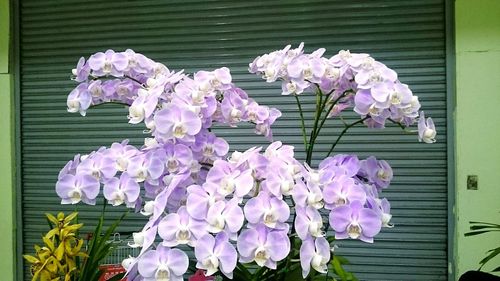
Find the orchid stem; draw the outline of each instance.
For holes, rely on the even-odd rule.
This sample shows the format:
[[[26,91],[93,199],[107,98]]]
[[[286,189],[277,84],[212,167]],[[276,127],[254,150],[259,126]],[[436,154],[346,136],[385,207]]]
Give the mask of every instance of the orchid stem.
[[[390,118],[388,118],[389,121],[399,126],[405,133],[409,133],[410,134],[415,132],[416,131],[412,131],[407,128],[409,127],[407,127],[400,122],[398,122]]]
[[[325,108],[328,103],[328,98],[334,91],[330,91],[326,96],[327,97],[320,107],[316,106],[316,117],[314,127],[311,133],[311,138],[309,142],[309,146],[306,163],[311,164],[313,148],[316,140],[328,117],[330,113],[333,109],[336,104],[343,98],[344,98],[348,91],[343,92],[339,97],[332,101],[329,107],[326,111],[318,127],[319,120]],[[318,94],[322,97],[322,93],[318,86]],[[320,102],[321,104],[321,99]]]
[[[306,163],[310,165],[311,165],[313,148],[314,148],[314,136],[316,133],[318,125],[322,110],[324,107],[324,105],[322,105],[322,94],[321,90],[318,89],[317,93],[316,94],[316,111],[314,125],[310,136],[309,145],[307,151]]]
[[[301,126],[303,138],[304,145],[305,147],[305,151],[309,150],[308,149],[307,134],[306,135],[305,122],[302,107],[300,101],[298,97],[299,96],[295,94],[294,96],[296,100],[299,111],[300,116],[301,120]]]
[[[313,141],[314,143],[319,135],[319,133],[323,126],[331,111],[341,98],[343,98],[347,92],[344,92],[336,99],[330,104],[330,106],[326,112],[318,128],[313,137]],[[325,106],[327,103],[327,101],[325,101]],[[321,109],[324,110],[324,107]]]
[[[338,143],[344,134],[352,127],[358,124],[363,122],[369,118],[371,117],[367,116],[363,118],[346,126],[345,127],[341,133],[339,135],[336,140],[333,144],[326,157],[329,157],[330,155],[333,151],[335,147]]]
[[[114,104],[126,106],[130,106],[129,104],[115,101],[107,101],[109,102],[104,102],[90,106],[94,108],[101,105],[108,104]]]
[[[144,87],[144,84],[142,83],[136,79],[129,76],[124,76],[124,78],[127,78],[137,83],[141,86]]]

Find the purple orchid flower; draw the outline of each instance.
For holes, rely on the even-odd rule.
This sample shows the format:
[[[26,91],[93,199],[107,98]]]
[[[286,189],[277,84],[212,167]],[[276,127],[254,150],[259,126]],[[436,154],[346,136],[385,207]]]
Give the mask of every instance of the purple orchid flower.
[[[271,126],[282,114],[278,109],[274,108],[270,108],[269,111],[269,118],[262,123],[260,124],[256,124],[255,129],[255,133],[259,135],[262,135],[271,142],[273,140],[273,136],[271,128]]]
[[[347,175],[345,176],[351,177],[355,176],[358,172],[360,168],[360,164],[357,155],[351,155],[339,154],[332,157],[329,157],[321,161],[318,167],[320,169],[318,170],[333,169],[336,176],[342,174]]]
[[[244,213],[247,220],[251,223],[255,224],[260,223],[264,223],[267,227],[272,228],[284,228],[278,226],[285,224],[289,217],[290,213],[288,204],[284,201],[276,197],[271,196],[265,192],[260,192],[258,196],[250,199],[246,203],[244,207]]]
[[[395,71],[389,68],[383,64],[374,60],[370,58],[372,60],[365,60],[363,64],[363,68],[359,70],[355,77],[355,81],[360,89],[369,89],[382,82],[395,82],[397,79],[397,75]]]
[[[90,175],[103,182],[114,177],[117,171],[114,164],[115,160],[106,155],[106,151],[100,152],[90,154],[87,158],[81,161],[77,168],[77,174],[86,174]]]
[[[128,118],[130,124],[137,124],[141,122],[149,117],[153,115],[153,113],[156,109],[158,102],[158,98],[154,96],[139,95],[133,102],[129,108],[129,113]]]
[[[288,76],[295,81],[302,81],[306,80],[313,83],[317,83],[321,82],[321,79],[325,73],[326,69],[326,66],[320,58],[320,53],[308,55],[302,55],[295,58],[288,64],[287,69]],[[325,49],[320,49],[319,52],[325,52]]]
[[[171,175],[162,175],[161,177],[156,180],[150,180],[152,181],[146,180],[144,182],[144,188],[145,194],[144,192],[144,197],[152,199],[154,199],[163,191],[164,191],[167,186],[166,182],[168,177],[171,177]]]
[[[356,93],[354,100],[355,105],[354,110],[357,113],[362,116],[368,115],[373,118],[378,118],[378,122],[384,124],[383,119],[384,120],[390,116],[390,112],[388,110],[386,105],[381,105],[374,100],[371,94],[370,90],[364,89],[359,89]]]
[[[313,186],[322,189],[324,188],[324,186],[332,182],[334,178],[335,174],[335,169],[314,169],[310,167],[307,163],[304,163],[305,170],[303,173],[305,179],[308,185],[309,186]]]
[[[171,213],[166,215],[160,222],[158,228],[158,233],[163,240],[163,246],[172,247],[182,244],[186,244],[192,247],[195,245],[196,240],[203,236],[206,232],[206,222],[197,220],[190,217],[184,206],[183,206],[178,209],[177,213]]]
[[[154,70],[155,66],[155,63],[150,59],[139,53],[135,53],[132,49],[128,49],[123,53],[127,56],[128,60],[128,66],[127,71],[131,73],[132,75],[143,74],[150,74],[146,76],[150,76]]]
[[[390,223],[392,216],[390,213],[390,205],[389,201],[385,198],[381,199],[372,197],[369,197],[367,201],[367,205],[378,214],[382,222],[382,227],[392,228],[394,225]]]
[[[142,182],[147,179],[154,182],[158,180],[164,171],[164,162],[155,156],[153,152],[137,155],[130,159],[127,169],[127,173],[138,182]]]
[[[166,168],[169,173],[176,173],[185,169],[190,165],[193,160],[193,155],[191,150],[188,146],[181,144],[177,144],[167,143],[164,147],[166,154]]]
[[[117,171],[124,172],[127,168],[131,158],[140,153],[138,149],[131,145],[128,145],[128,140],[125,140],[120,143],[113,143],[110,148],[106,152],[109,157],[115,160],[115,168]]]
[[[284,81],[282,84],[282,95],[292,95],[290,94],[298,95],[302,94],[311,84],[308,82],[304,80],[297,80],[293,79],[295,80]]]
[[[267,175],[266,179],[261,183],[263,190],[267,191],[276,197],[280,198],[284,195],[286,196],[292,194],[295,184],[294,175],[294,171],[290,172],[289,165],[279,159],[275,159],[270,161],[268,165]]]
[[[93,104],[98,104],[108,100],[105,99],[103,84],[104,85],[103,81],[101,80],[96,80],[89,82],[88,90],[91,95]]]
[[[114,92],[115,92],[111,98],[112,99],[121,101],[127,104],[132,104],[133,102],[134,97],[138,95],[138,90],[140,89],[140,85],[138,85],[135,81],[128,79],[122,79],[124,80],[119,80],[117,81],[119,82],[114,85]]]
[[[252,152],[246,153],[250,150],[248,150],[243,154],[248,154],[241,157],[242,158],[246,158],[246,160],[242,162],[236,164],[238,169],[250,169],[252,176],[255,180],[264,180],[269,172],[267,169],[269,162],[268,158],[267,158],[261,154],[256,150]]]
[[[96,201],[96,198],[99,193],[100,186],[99,182],[96,178],[89,175],[81,174],[74,175],[66,174],[59,179],[56,184],[56,191],[57,195],[61,198],[61,204],[74,204],[78,203],[82,201],[87,204],[91,205],[95,205]]]
[[[73,90],[69,93],[67,100],[67,111],[71,113],[79,112],[82,116],[86,116],[86,111],[90,106],[92,102],[92,97],[88,90],[88,83],[81,83]]]
[[[422,141],[426,143],[433,143],[435,142],[436,132],[435,126],[433,121],[430,117],[426,120],[423,110],[422,112],[421,110],[420,115],[418,122],[418,127],[419,141],[422,142]]]
[[[170,214],[171,213],[177,212],[180,207],[185,207],[187,199],[187,189],[184,184],[182,184],[174,188],[171,194],[168,199],[166,208]]]
[[[355,183],[354,179],[351,178],[344,175],[335,178],[335,180],[323,189],[323,195],[326,209],[332,209],[339,206],[344,205],[356,200],[364,204],[366,201],[367,196],[363,188]]]
[[[394,85],[393,90],[390,96],[390,100],[391,104],[397,108],[406,108],[410,105],[412,101],[413,95],[412,91],[409,89],[408,85],[401,83],[398,80]]]
[[[289,145],[285,145],[280,141],[274,141],[268,146],[264,152],[264,155],[269,158],[274,157],[276,157],[285,161],[288,161],[293,158],[294,154],[294,147]]]
[[[249,169],[241,171],[239,169],[235,169],[234,165],[222,160],[218,160],[214,162],[213,167],[209,171],[207,175],[207,182],[220,186],[216,191],[221,195],[225,197],[234,193],[234,196],[240,199],[250,192],[254,184],[254,180],[252,176],[252,171]]]
[[[377,107],[385,109],[389,107],[391,104],[391,98],[392,94],[394,91],[394,82],[389,81],[384,83],[385,82],[375,84],[371,89],[371,94],[376,103]]]
[[[182,251],[178,249],[171,249],[160,244],[155,250],[148,250],[139,258],[138,265],[138,273],[146,279],[144,280],[158,280],[181,281],[183,280],[183,274],[187,271],[189,264],[188,256]]]
[[[212,233],[218,233],[224,230],[230,237],[232,239],[236,237],[236,233],[240,230],[243,225],[244,221],[244,215],[242,209],[238,206],[237,199],[235,198],[228,201],[218,201],[209,208],[206,216],[206,220],[208,224],[208,231]]]
[[[306,208],[300,207],[296,207],[295,229],[298,236],[303,240],[305,240],[311,237],[321,237],[326,233],[322,230],[323,226],[323,222],[322,217],[319,211],[311,206],[307,206]]]
[[[244,230],[238,238],[237,243],[237,248],[240,255],[240,262],[247,263],[254,261],[261,267],[265,266],[271,269],[276,269],[277,262],[285,258],[290,251],[290,241],[285,231],[274,231],[267,228],[261,223],[253,228]]]
[[[208,183],[204,183],[203,187],[196,185],[189,186],[187,189],[188,197],[187,196],[186,207],[188,212],[192,217],[201,220],[206,220],[209,208],[217,202],[222,200],[225,198],[216,192],[218,186]]]
[[[137,200],[138,200],[140,192],[140,187],[138,183],[133,179],[129,177],[127,173],[122,173],[119,180],[117,177],[106,181],[103,188],[103,193],[108,202],[114,206],[118,206],[124,203],[130,208],[134,208]]]
[[[270,112],[268,107],[260,105],[254,101],[250,99],[251,100],[249,104],[247,105],[246,110],[246,116],[243,118],[251,122],[256,124],[260,124],[265,122],[269,117]]]
[[[156,125],[156,132],[162,137],[166,139],[177,139],[189,142],[194,142],[194,136],[201,130],[201,120],[195,113],[186,108],[181,108],[174,104],[169,104],[156,113],[154,117],[154,121]]]
[[[168,200],[173,191],[179,186],[184,185],[184,183],[189,177],[189,173],[180,173],[178,174],[174,174],[168,182],[165,182],[166,186],[159,194],[155,197],[154,202],[153,214],[148,224],[152,224],[156,222],[164,214],[167,204]]]
[[[236,266],[237,260],[237,253],[233,245],[229,242],[227,234],[222,232],[217,234],[215,238],[211,235],[207,234],[199,239],[194,250],[197,261],[196,267],[202,269],[207,270],[206,276],[212,275],[219,270],[226,276],[231,279],[233,278],[233,272]]]
[[[389,185],[393,177],[393,172],[391,167],[386,161],[382,160],[377,160],[375,157],[371,156],[366,159],[367,160],[362,160],[360,164],[361,164],[361,168],[357,174],[365,178],[370,182],[375,184],[377,188],[387,188]]]
[[[345,238],[359,239],[365,242],[373,243],[373,237],[380,232],[382,223],[380,218],[374,210],[368,208],[364,208],[362,204],[358,201],[354,201],[347,205],[343,205],[332,210],[329,217],[330,224],[334,230],[336,239],[347,239]]]
[[[222,67],[211,72],[205,71],[199,71],[194,74],[194,79],[199,86],[200,84],[200,89],[204,91],[215,90],[225,90],[231,87],[231,83],[232,79],[230,71],[227,67]]]
[[[213,162],[218,159],[220,159],[227,154],[229,150],[229,146],[227,142],[223,138],[219,138],[214,134],[207,131],[204,131],[196,136],[196,140],[195,144],[192,148],[194,152],[198,155],[198,159],[200,159],[209,163]]]
[[[116,77],[120,77],[124,75],[124,71],[128,66],[128,59],[126,54],[120,53],[116,53],[112,50],[107,50],[105,53],[99,52],[91,56],[88,61],[88,64],[94,76],[104,76],[111,75]]]
[[[64,175],[69,174],[74,175],[76,174],[76,170],[80,162],[80,154],[76,154],[78,155],[75,155],[73,160],[68,161],[65,166],[61,170],[58,175],[58,180],[60,180]]]
[[[243,117],[246,113],[246,107],[248,103],[248,95],[242,89],[238,88],[232,88],[226,91],[225,90],[224,98],[221,103],[221,107],[220,108],[223,119],[223,122],[230,124],[232,126],[234,126],[241,121]]]
[[[292,197],[296,205],[302,207],[310,206],[316,209],[321,209],[324,205],[323,195],[322,191],[318,186],[309,184],[309,183],[305,184],[302,180],[297,180],[294,188],[292,193]]]
[[[331,255],[330,252],[330,246],[327,240],[323,237],[319,237],[315,239],[311,238],[303,241],[300,250],[300,261],[302,269],[302,275],[305,280],[310,271],[311,265],[318,273],[326,273],[328,269],[328,263],[330,260]]]
[[[72,73],[75,77],[75,79],[73,79],[77,82],[82,82],[87,80],[90,73],[90,68],[84,57],[81,57],[78,62],[77,67],[74,69],[72,69]]]

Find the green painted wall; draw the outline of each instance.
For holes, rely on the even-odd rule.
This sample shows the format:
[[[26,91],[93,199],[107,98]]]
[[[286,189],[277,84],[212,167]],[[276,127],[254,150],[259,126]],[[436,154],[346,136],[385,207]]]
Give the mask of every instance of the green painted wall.
[[[0,74],[4,74],[8,73],[8,68],[9,70],[8,64],[9,54],[8,56],[9,44],[9,0],[0,0]]]
[[[12,80],[12,76],[9,71],[9,61],[10,33],[9,0],[0,0],[0,95],[1,99],[0,106],[0,142],[0,189],[2,192],[0,198],[0,252],[3,256],[0,260],[0,270],[2,280],[14,280],[14,233],[15,229],[13,215],[14,217],[14,186],[12,173],[14,165],[13,158],[13,139],[14,133],[13,128],[13,117]]]
[[[484,257],[487,250],[500,245],[500,232],[496,235],[488,234],[472,237],[464,237],[464,233],[469,230],[469,221],[486,221],[500,223],[500,182],[497,178],[500,174],[500,116],[498,112],[500,101],[500,0],[457,0],[455,4],[456,38],[456,99],[457,103],[455,115],[456,119],[456,191],[456,211],[457,217],[456,232],[456,257],[458,276],[468,270],[477,269],[479,260]],[[478,175],[478,190],[466,190],[467,175]],[[495,267],[500,266],[500,257],[494,261]],[[484,269],[494,269],[493,265]]]

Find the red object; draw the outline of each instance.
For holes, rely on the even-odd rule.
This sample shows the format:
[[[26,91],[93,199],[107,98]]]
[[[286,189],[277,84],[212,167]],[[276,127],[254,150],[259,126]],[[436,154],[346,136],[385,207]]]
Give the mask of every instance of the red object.
[[[117,275],[121,273],[125,273],[126,271],[121,265],[117,264],[114,264],[110,265],[102,265],[99,267],[103,272],[103,273],[99,279],[99,281],[106,281]],[[121,279],[121,281],[127,281],[127,280],[126,276],[125,278]]]
[[[187,280],[190,281],[211,281],[215,279],[215,277],[213,276],[205,276],[205,272],[202,270],[200,269],[196,271],[194,275],[193,275]]]

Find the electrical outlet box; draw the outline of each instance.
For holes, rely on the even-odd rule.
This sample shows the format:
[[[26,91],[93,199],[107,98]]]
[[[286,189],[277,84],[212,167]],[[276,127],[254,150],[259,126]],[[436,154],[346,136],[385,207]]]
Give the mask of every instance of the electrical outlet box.
[[[476,175],[468,175],[467,178],[467,189],[470,190],[477,190],[478,188],[478,176]]]

